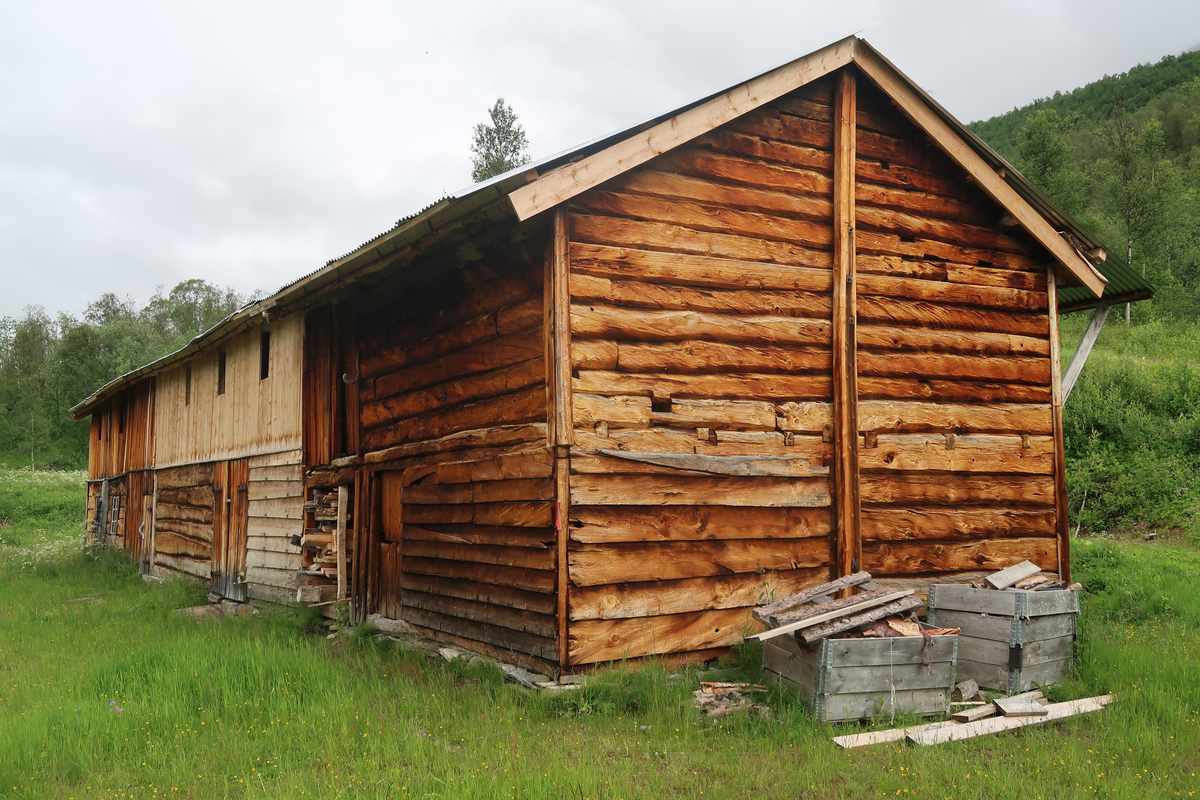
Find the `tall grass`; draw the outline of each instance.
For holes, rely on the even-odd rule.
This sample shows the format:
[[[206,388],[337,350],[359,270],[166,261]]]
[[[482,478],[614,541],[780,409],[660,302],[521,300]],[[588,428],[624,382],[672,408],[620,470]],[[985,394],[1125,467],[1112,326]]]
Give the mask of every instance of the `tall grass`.
[[[1078,542],[1078,572],[1097,591],[1087,599],[1080,667],[1072,681],[1053,691],[1058,699],[1115,690],[1119,700],[1105,712],[1065,724],[923,750],[897,745],[847,753],[835,749],[829,737],[859,726],[821,726],[792,698],[772,697],[773,717],[709,724],[688,705],[697,674],[674,677],[657,668],[597,679],[582,692],[554,697],[525,693],[486,664],[448,663],[365,630],[331,640],[311,632],[311,621],[282,610],[249,619],[199,620],[170,613],[174,608],[203,602],[203,589],[179,582],[145,584],[121,554],[107,552],[6,558],[0,566],[0,796],[27,798],[230,797],[502,798],[917,797],[1188,797],[1200,766],[1200,584],[1200,552],[1191,547]],[[759,670],[758,652],[747,647],[720,674],[753,679]],[[57,535],[77,543],[73,519]],[[22,545],[0,545],[11,557]]]

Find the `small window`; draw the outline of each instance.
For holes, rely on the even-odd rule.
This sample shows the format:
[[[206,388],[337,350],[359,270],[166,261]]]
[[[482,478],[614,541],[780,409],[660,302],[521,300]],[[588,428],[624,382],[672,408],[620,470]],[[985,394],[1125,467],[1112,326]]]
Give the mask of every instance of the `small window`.
[[[270,343],[271,337],[270,330],[264,326],[261,333],[260,344],[260,380],[264,380],[269,377],[270,365]]]
[[[226,378],[227,352],[223,349],[219,351],[218,357],[217,392],[218,395],[223,395],[226,390]]]
[[[187,364],[185,368],[185,406],[190,406],[192,393],[192,368],[191,364]]]

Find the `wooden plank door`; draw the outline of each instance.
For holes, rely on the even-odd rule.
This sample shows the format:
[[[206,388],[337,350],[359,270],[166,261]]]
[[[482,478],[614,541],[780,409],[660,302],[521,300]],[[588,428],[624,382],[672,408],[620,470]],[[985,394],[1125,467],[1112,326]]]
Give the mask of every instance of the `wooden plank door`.
[[[248,519],[248,491],[249,459],[218,462],[215,466],[214,483],[214,525],[212,577],[211,590],[225,598],[241,602],[247,599],[245,578]]]
[[[397,620],[401,618],[402,597],[402,546],[403,538],[402,513],[403,471],[386,471],[378,473],[379,497],[377,520],[372,526],[379,547],[378,589],[374,596],[378,599],[378,613],[387,618]]]

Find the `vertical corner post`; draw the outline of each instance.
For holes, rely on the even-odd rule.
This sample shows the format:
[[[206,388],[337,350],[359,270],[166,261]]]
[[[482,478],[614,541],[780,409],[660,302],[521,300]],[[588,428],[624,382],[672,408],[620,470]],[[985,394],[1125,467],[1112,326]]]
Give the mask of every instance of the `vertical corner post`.
[[[833,368],[835,515],[836,544],[834,559],[836,577],[847,575],[860,570],[862,546],[860,528],[856,359],[856,288],[854,231],[855,221],[856,75],[850,67],[837,72],[834,101],[833,218],[834,228],[832,334]]]
[[[1048,310],[1050,339],[1049,346],[1051,359],[1052,419],[1054,442],[1055,517],[1057,536],[1057,556],[1059,577],[1066,582],[1070,583],[1070,551],[1067,489],[1065,471],[1065,453],[1062,414],[1064,401],[1060,344],[1056,269],[1052,264],[1047,271]]]
[[[566,208],[561,204],[554,210],[547,274],[549,348],[548,356],[551,403],[547,437],[554,448],[555,505],[554,522],[556,529],[556,653],[560,669],[566,668],[569,659],[568,630],[568,593],[569,589],[568,544],[570,493],[570,447],[573,443],[571,332],[570,327],[570,282],[569,241]]]
[[[335,533],[335,544],[337,552],[336,570],[337,574],[337,601],[344,601],[347,596],[347,563],[346,556],[347,530],[347,505],[349,497],[349,488],[345,485],[339,485],[337,490],[338,500],[338,508]]]

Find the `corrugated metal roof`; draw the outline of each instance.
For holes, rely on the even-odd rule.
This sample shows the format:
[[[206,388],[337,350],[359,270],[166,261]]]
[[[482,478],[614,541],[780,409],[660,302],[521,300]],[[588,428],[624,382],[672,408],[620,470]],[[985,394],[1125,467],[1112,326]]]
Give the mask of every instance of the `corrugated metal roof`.
[[[721,95],[748,81],[742,81],[660,115],[463,189],[397,221],[396,225],[344,255],[282,287],[273,295],[255,301],[198,336],[179,350],[110,382],[70,410],[77,419],[123,385],[165,370],[249,326],[255,318],[282,304],[300,302],[304,297],[461,217],[465,213],[503,196],[540,174],[573,160],[590,155]],[[1069,232],[1089,248],[1102,248],[1098,240],[1019,173],[1012,166],[864,40],[857,39],[857,46],[866,47],[885,63],[989,164],[1004,174],[1006,180],[1029,203],[1060,230]],[[1111,303],[1148,298],[1154,293],[1149,284],[1125,264],[1111,257],[1097,267],[1108,281],[1104,299]],[[1084,287],[1064,287],[1060,292],[1060,307],[1066,310],[1094,307],[1099,301]]]

